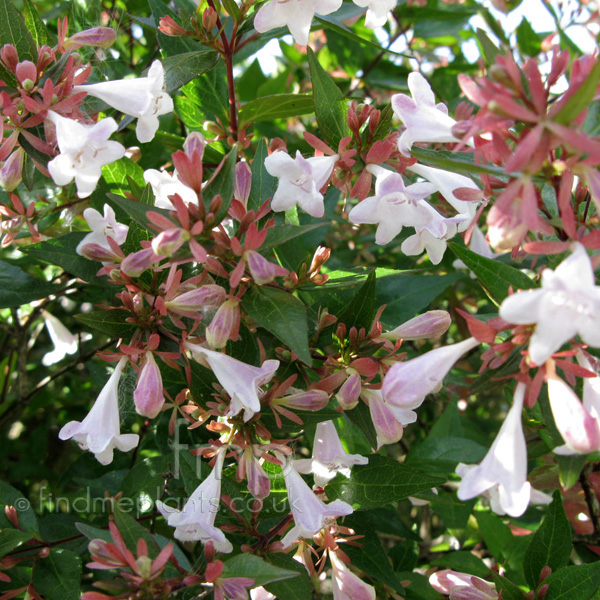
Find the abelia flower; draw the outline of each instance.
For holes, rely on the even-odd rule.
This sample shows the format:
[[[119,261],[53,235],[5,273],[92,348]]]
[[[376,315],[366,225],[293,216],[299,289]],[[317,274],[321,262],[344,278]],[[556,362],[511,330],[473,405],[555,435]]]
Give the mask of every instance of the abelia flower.
[[[114,251],[106,238],[111,237],[117,245],[121,246],[126,240],[129,229],[127,225],[122,224],[117,221],[115,213],[111,206],[105,204],[103,208],[103,215],[93,208],[88,208],[84,210],[83,215],[91,230],[79,243],[76,248],[76,253],[80,255],[84,255],[84,247],[91,244],[96,245],[112,253]]]
[[[297,471],[301,473],[313,473],[316,487],[323,487],[340,472],[346,476],[350,477],[350,471],[353,465],[364,465],[368,463],[368,458],[355,454],[349,454],[344,449],[333,421],[324,421],[317,424],[314,440],[312,458],[296,460],[294,464]]]
[[[542,288],[518,292],[506,298],[500,307],[499,314],[504,320],[518,325],[535,324],[536,328],[529,341],[529,355],[532,362],[538,365],[543,364],[568,341],[578,334],[584,342],[595,347],[600,347],[600,287],[595,285],[593,266],[584,246],[575,242],[572,246],[572,254],[560,263],[556,270],[547,268],[542,273]]]
[[[230,339],[236,339],[238,334],[240,322],[240,314],[239,299],[235,298],[226,300],[217,310],[205,332],[206,340],[211,347],[217,349],[223,348]]]
[[[118,363],[113,373],[99,395],[91,410],[82,422],[72,421],[63,426],[59,433],[59,438],[64,441],[73,437],[82,449],[89,450],[95,454],[97,460],[104,465],[111,464],[115,447],[125,453],[137,446],[140,437],[136,434],[120,434],[120,425],[118,391],[119,380],[124,367],[127,362],[127,358],[123,356]]]
[[[159,500],[156,501],[156,506],[166,520],[168,525],[175,528],[174,537],[181,541],[200,541],[204,544],[212,542],[216,551],[228,553],[233,550],[233,546],[226,538],[223,532],[215,526],[215,520],[219,505],[221,493],[221,487],[222,469],[227,449],[222,447],[217,453],[214,468],[206,478],[196,489],[189,498],[181,511],[171,508]]]
[[[457,494],[460,500],[469,500],[489,490],[492,510],[498,514],[507,514],[514,517],[522,516],[530,502],[531,487],[527,479],[527,449],[521,421],[521,417],[526,385],[520,382],[516,386],[513,403],[492,446],[480,464],[470,468],[460,463],[457,469],[462,478]]]
[[[404,226],[426,226],[431,220],[431,208],[423,199],[436,191],[435,185],[428,183],[415,183],[405,187],[402,176],[379,167],[366,167],[377,176],[375,188],[375,195],[367,198],[351,209],[348,216],[351,222],[359,224],[378,224],[375,240],[377,244],[384,245],[388,243],[399,234]]]
[[[431,575],[429,579],[430,585],[437,591],[445,595],[449,595],[452,600],[495,600],[500,596],[489,583],[475,576],[465,573],[448,570],[439,571]]]
[[[354,3],[360,7],[367,8],[365,23],[366,27],[373,29],[384,25],[388,19],[389,13],[397,4],[397,0],[353,0]]]
[[[145,362],[139,374],[137,385],[133,394],[134,401],[137,413],[148,418],[154,418],[160,413],[165,401],[163,390],[163,386],[161,372],[155,360],[152,352],[146,352],[144,358]]]
[[[332,566],[332,580],[333,596],[334,600],[376,600],[376,595],[374,587],[364,582],[350,570],[343,560],[338,556],[336,552],[330,551],[329,555]]]
[[[285,549],[300,538],[311,538],[318,533],[325,527],[328,520],[341,516],[352,514],[353,508],[347,503],[338,499],[326,505],[310,488],[295,469],[288,466],[284,471],[284,476],[289,502],[294,519],[294,526],[284,537],[281,541]]]
[[[22,174],[25,154],[23,148],[17,148],[10,155],[2,165],[0,169],[0,187],[7,192],[11,192],[16,189],[22,180]]]
[[[152,64],[146,77],[116,80],[84,85],[77,85],[72,88],[74,92],[85,92],[105,102],[112,107],[119,111],[137,118],[136,133],[138,140],[143,143],[151,141],[154,137],[159,126],[158,116],[169,113],[173,111],[173,100],[164,90],[164,71],[161,61],[155,60]]]
[[[290,272],[286,269],[267,260],[264,256],[253,250],[245,250],[243,257],[255,283],[259,285],[263,285],[272,282],[277,276],[285,276]]]
[[[275,596],[262,587],[258,587],[250,590],[250,596],[251,600],[276,600]]]
[[[267,171],[270,175],[279,178],[279,183],[271,203],[272,210],[276,212],[284,211],[299,205],[305,212],[314,217],[322,217],[324,213],[323,195],[319,191],[328,181],[339,157],[338,155],[318,157],[304,158],[298,150],[295,159],[291,158],[287,153],[280,151],[272,154],[266,158],[264,164]],[[295,3],[303,0],[290,0]]]
[[[434,95],[430,85],[422,74],[413,72],[408,75],[407,82],[412,98],[404,94],[397,94],[392,97],[392,107],[395,113],[406,127],[398,141],[398,147],[400,152],[408,156],[414,142],[430,142],[434,143],[449,142],[457,142],[461,141],[452,134],[452,128],[457,122],[449,116],[447,107],[442,103],[436,104]]]
[[[261,367],[252,366],[224,354],[188,342],[184,346],[191,351],[194,358],[200,362],[205,361],[208,365],[231,398],[231,403],[226,416],[235,416],[244,410],[244,421],[247,421],[260,411],[259,388],[272,379],[280,364],[278,360],[265,360]]]
[[[53,181],[60,186],[64,186],[75,180],[78,198],[84,198],[92,194],[102,174],[102,167],[119,159],[125,155],[125,149],[120,143],[107,139],[119,128],[113,118],[105,118],[93,125],[82,124],[72,119],[66,118],[52,111],[48,111],[48,119],[53,122],[56,128],[56,137],[60,154],[50,161],[47,166]]]
[[[271,487],[270,479],[265,472],[254,453],[253,447],[251,446],[245,449],[242,454],[239,461],[239,466],[235,476],[239,482],[246,477],[248,486],[248,490],[256,499],[264,499],[269,495]]]
[[[254,21],[254,26],[258,32],[263,33],[275,28],[287,26],[292,35],[297,43],[303,46],[307,45],[311,24],[315,14],[327,15],[337,10],[341,7],[343,0],[272,0],[260,8],[256,14]]]
[[[392,340],[409,340],[426,339],[439,337],[445,333],[449,328],[451,324],[451,319],[450,315],[447,311],[439,310],[433,310],[413,318],[391,331],[380,335],[381,338]]]
[[[144,181],[148,184],[150,184],[154,195],[154,207],[170,210],[176,210],[169,198],[169,196],[176,194],[180,196],[185,205],[193,204],[197,204],[198,200],[196,192],[179,180],[176,173],[172,174],[166,171],[159,171],[155,169],[148,169],[143,173]]]
[[[363,388],[361,391],[361,397],[369,404],[370,415],[377,434],[377,450],[384,445],[397,443],[402,437],[404,425],[412,423],[416,420],[416,413],[407,410],[397,409],[388,403],[383,397],[380,389],[373,389]]]
[[[59,319],[55,317],[46,311],[42,311],[43,318],[50,337],[55,347],[53,351],[44,355],[41,363],[45,366],[49,366],[62,360],[67,354],[71,355],[78,351],[78,338],[71,333],[62,323]]]

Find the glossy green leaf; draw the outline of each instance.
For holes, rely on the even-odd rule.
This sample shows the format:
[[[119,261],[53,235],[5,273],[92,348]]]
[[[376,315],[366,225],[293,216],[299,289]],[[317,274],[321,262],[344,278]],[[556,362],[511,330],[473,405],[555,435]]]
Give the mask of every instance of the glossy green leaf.
[[[328,144],[336,150],[342,138],[351,134],[346,121],[347,104],[340,90],[331,77],[323,68],[311,48],[307,46],[308,57],[313,88],[313,94],[314,108],[319,128]]]
[[[25,23],[24,19],[14,6],[12,0],[0,0],[0,45],[11,44],[15,46],[20,61],[29,60],[36,62],[38,57],[37,46],[35,41]]]
[[[0,308],[17,307],[30,302],[34,300],[38,300],[58,291],[61,286],[52,284],[46,281],[31,276],[16,266],[0,261]]]
[[[119,502],[115,504],[114,513],[115,523],[121,534],[125,543],[130,550],[137,554],[137,544],[139,539],[144,539],[148,546],[148,553],[151,558],[155,558],[158,554],[160,550],[158,544],[148,529],[136,521],[138,506],[133,499],[124,497]]]
[[[32,538],[32,535],[16,529],[10,529],[6,528],[0,530],[0,557],[4,556],[8,553],[17,548]]]
[[[304,566],[300,563],[294,560],[292,556],[280,553],[266,555],[265,560],[271,564],[284,569],[297,572],[297,577],[274,582],[266,585],[265,588],[271,593],[275,595],[278,600],[312,600],[313,596],[313,586],[309,576]]]
[[[217,222],[224,218],[227,213],[233,197],[235,186],[235,169],[237,158],[237,149],[234,147],[223,161],[220,170],[212,180],[202,191],[205,206],[207,211],[212,200],[215,195],[220,195],[222,199],[221,209],[216,217]]]
[[[345,411],[345,413],[352,423],[357,426],[364,435],[373,450],[378,447],[377,438],[377,434],[370,415],[369,407],[363,402],[359,402],[357,406],[351,410]]]
[[[368,465],[354,467],[350,478],[346,478],[339,474],[336,478],[326,486],[327,497],[331,499],[341,499],[352,505],[355,509],[364,510],[381,507],[393,502],[406,498],[417,492],[428,490],[444,483],[446,479],[427,474],[388,458],[377,455],[370,455]]]
[[[207,49],[199,51],[188,52],[167,57],[162,60],[163,67],[165,71],[165,80],[167,92],[171,94],[199,76],[213,68],[219,60],[219,54],[213,50]]]
[[[263,250],[269,249],[277,246],[306,233],[327,226],[323,223],[316,223],[314,224],[296,226],[286,225],[276,226],[269,229],[265,241],[260,249]]]
[[[23,8],[25,25],[37,44],[40,46],[45,45],[54,46],[56,42],[41,19],[32,1],[33,0],[23,0]]]
[[[268,154],[266,141],[262,138],[257,146],[251,166],[252,179],[251,180],[251,188],[248,200],[248,209],[258,209],[265,201],[273,196],[277,187],[278,179],[269,174],[264,166],[264,162]]]
[[[471,269],[486,292],[495,303],[500,304],[508,295],[510,286],[516,291],[520,289],[524,290],[536,288],[536,283],[519,270],[496,260],[484,257],[466,248],[455,243],[450,243],[449,246],[453,253]]]
[[[65,549],[57,548],[52,548],[46,558],[38,560],[33,571],[33,583],[37,592],[47,600],[78,600],[80,596],[82,565],[81,558],[73,552]]]
[[[596,62],[587,76],[584,82],[578,89],[576,93],[572,94],[556,115],[552,119],[553,121],[563,125],[568,125],[587,108],[591,101],[593,100],[600,81],[600,62]]]
[[[375,272],[371,272],[368,276],[364,283],[358,290],[348,305],[339,316],[339,322],[346,324],[347,328],[354,327],[358,329],[363,328],[368,331],[374,318],[376,311],[376,277]]]
[[[150,228],[147,213],[150,211],[156,212],[168,218],[169,218],[169,211],[162,209],[115,194],[110,193],[106,195],[109,203],[113,206],[113,208],[117,207],[123,210],[137,223],[155,234],[155,229]]]
[[[275,119],[286,118],[302,115],[311,114],[314,110],[313,99],[311,94],[276,94],[255,99],[245,104],[240,111],[239,116],[240,126],[244,124]]]
[[[596,562],[591,564],[566,567],[552,574],[544,580],[544,584],[548,584],[548,590],[545,596],[545,600],[588,600],[596,595],[600,586],[600,563]]]
[[[562,504],[560,493],[557,489],[554,494],[553,502],[549,506],[545,517],[540,526],[532,538],[524,557],[524,571],[527,582],[532,589],[536,587],[542,570],[545,566],[549,566],[554,572],[568,564],[572,548],[571,527]]]
[[[290,293],[280,289],[264,286],[250,289],[244,296],[242,302],[242,309],[261,326],[268,330],[285,344],[288,348],[296,353],[300,359],[307,364],[311,364],[311,357],[308,345],[308,329],[305,305]]]
[[[223,577],[227,578],[232,577],[242,577],[254,579],[254,586],[263,586],[278,581],[294,578],[299,575],[296,571],[275,566],[262,559],[257,556],[248,554],[241,554],[226,561],[224,566]]]
[[[496,515],[490,512],[484,511],[477,511],[475,515],[479,528],[486,545],[491,553],[498,561],[502,561],[505,557],[505,550],[513,542],[513,536],[508,526]]]
[[[135,331],[136,325],[126,321],[126,319],[131,317],[131,313],[123,309],[116,309],[114,310],[101,310],[75,315],[75,319],[82,323],[86,326],[100,331],[106,335],[113,336],[124,336]]]

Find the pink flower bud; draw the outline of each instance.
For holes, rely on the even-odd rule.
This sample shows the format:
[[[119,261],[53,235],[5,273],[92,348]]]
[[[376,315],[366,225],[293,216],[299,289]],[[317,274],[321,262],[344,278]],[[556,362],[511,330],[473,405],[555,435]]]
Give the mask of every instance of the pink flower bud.
[[[206,284],[197,289],[186,292],[165,303],[166,307],[173,312],[186,315],[189,313],[210,311],[218,309],[224,302],[226,297],[226,292],[224,288],[215,284]]]
[[[394,340],[402,339],[407,340],[425,339],[438,337],[447,331],[451,323],[451,317],[446,311],[440,310],[433,310],[418,316],[408,321],[390,332],[382,334],[380,337],[387,339]]]
[[[18,61],[18,54],[14,45],[12,44],[5,44],[0,51],[0,56],[5,65],[7,66],[10,71],[15,71]]]
[[[204,136],[199,132],[192,132],[187,137],[183,145],[184,151],[193,162],[197,161],[201,162],[202,160],[206,143]]]
[[[156,255],[171,257],[184,243],[190,239],[190,233],[180,228],[173,228],[164,231],[157,235],[152,241],[152,248]]]
[[[158,366],[153,356],[152,352],[146,352],[145,357],[145,363],[139,375],[137,385],[133,395],[137,413],[150,418],[156,417],[160,413],[165,401],[163,393],[163,387],[161,374]]]
[[[234,197],[246,207],[251,188],[252,173],[247,161],[241,161],[236,165],[235,176],[235,184]]]
[[[79,253],[86,258],[104,263],[110,263],[121,262],[122,258],[111,250],[104,247],[96,243],[88,243],[79,248]]]
[[[17,148],[6,160],[0,169],[0,185],[6,192],[11,192],[18,187],[22,179],[22,173],[24,158],[24,152],[22,148]]]
[[[256,251],[249,250],[244,253],[244,259],[245,259],[253,279],[259,285],[261,285],[272,282],[277,276],[283,276],[288,274],[288,270],[269,261]]]
[[[138,277],[145,271],[151,267],[160,258],[155,255],[153,248],[147,248],[131,254],[126,257],[121,263],[120,268],[123,273],[130,277]]]
[[[333,569],[332,583],[334,600],[375,600],[376,596],[374,587],[364,582],[348,568],[344,562],[338,557],[336,553],[330,551],[329,554]]]
[[[18,63],[15,70],[17,79],[22,86],[28,80],[35,84],[38,75],[36,66],[32,61],[27,60]]]
[[[239,479],[247,478],[248,485],[248,489],[255,498],[262,499],[267,497],[270,492],[270,481],[254,454],[251,447],[247,447],[240,459],[239,467],[237,475]]]
[[[355,407],[358,403],[362,385],[362,379],[359,373],[354,373],[348,377],[336,395],[339,405],[345,410],[349,410]]]
[[[299,410],[318,411],[323,409],[328,404],[329,396],[324,390],[314,389],[292,394],[276,399],[275,403],[292,409]]]
[[[229,339],[236,339],[239,328],[240,316],[239,299],[230,299],[225,302],[219,307],[210,324],[205,330],[206,340],[211,347],[219,349],[224,347]]]
[[[65,49],[71,50],[75,50],[85,46],[91,46],[104,48],[108,48],[116,41],[117,37],[116,31],[109,27],[96,27],[80,32],[76,33],[65,40],[64,45]]]

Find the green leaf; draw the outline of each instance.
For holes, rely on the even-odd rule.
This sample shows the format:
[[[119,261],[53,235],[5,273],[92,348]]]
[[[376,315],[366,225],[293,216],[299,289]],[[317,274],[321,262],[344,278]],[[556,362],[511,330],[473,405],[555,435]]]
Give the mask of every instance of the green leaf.
[[[265,586],[268,591],[276,596],[277,600],[311,600],[313,597],[313,586],[309,576],[304,566],[300,563],[296,561],[289,555],[278,553],[279,554],[266,555],[266,559],[270,564],[293,571],[297,572],[298,576],[292,579],[288,579],[272,583]]]
[[[467,154],[462,153],[454,154],[449,151],[436,151],[412,146],[411,153],[421,162],[442,169],[473,176],[473,174],[488,174],[496,176],[506,177],[508,174],[500,167],[476,164]],[[515,177],[520,174],[513,171],[510,175]]]
[[[250,169],[252,172],[252,182],[250,188],[250,194],[248,197],[248,210],[256,210],[267,198],[272,198],[277,188],[277,178],[272,176],[265,168],[265,158],[267,158],[267,142],[262,138],[256,148]]]
[[[241,554],[226,561],[224,566],[223,577],[227,578],[234,577],[246,577],[254,580],[254,586],[263,586],[273,582],[294,578],[299,575],[296,571],[275,566],[254,555],[246,554]]]
[[[53,548],[46,558],[38,560],[33,571],[33,583],[36,589],[46,600],[77,600],[80,596],[82,566],[80,557],[73,552],[65,549]]]
[[[155,558],[160,551],[158,544],[148,529],[139,524],[136,520],[130,513],[136,514],[137,507],[133,499],[125,497],[114,504],[114,513],[115,523],[120,532],[127,547],[133,552],[137,554],[137,544],[139,539],[144,539],[148,546],[148,553],[151,558]]]
[[[222,201],[220,210],[216,217],[217,222],[224,218],[227,213],[233,197],[235,186],[235,170],[237,158],[237,149],[234,147],[228,154],[222,162],[220,169],[215,178],[203,189],[202,193],[206,209],[208,210],[211,202],[215,195],[221,195]]]
[[[167,57],[189,52],[198,51],[204,49],[201,45],[188,38],[182,37],[175,37],[164,34],[158,29],[157,36],[159,45]],[[157,27],[161,17],[166,16],[171,16],[177,23],[177,15],[161,0],[147,0]]]
[[[490,571],[490,567],[485,564],[482,559],[467,551],[451,551],[438,558],[430,563],[434,566],[438,566],[457,571],[471,574],[483,578],[487,577]]]
[[[20,248],[23,252],[46,263],[60,266],[67,273],[88,282],[99,282],[96,277],[99,267],[98,263],[87,259],[77,254],[75,250],[80,241],[88,234],[84,232],[72,232],[59,237]]]
[[[136,328],[136,325],[125,321],[132,316],[131,312],[123,309],[113,309],[115,310],[97,311],[75,315],[75,319],[89,327],[100,331],[109,336],[116,336],[121,337],[133,332]]]
[[[279,339],[291,350],[297,354],[300,360],[309,365],[312,361],[308,344],[308,327],[305,305],[290,293],[280,289],[262,286],[250,289],[242,298],[242,307],[245,312],[260,325],[269,331]]]
[[[47,29],[36,10],[31,0],[23,0],[23,7],[25,23],[26,27],[33,37],[38,46],[46,45],[50,46],[54,46],[56,42],[50,34]]]
[[[200,77],[191,82],[182,88],[182,91],[194,104],[200,108],[204,116],[204,120],[214,120],[217,118],[226,123],[229,121],[229,101],[226,69],[223,61],[219,61],[215,67]]]
[[[107,529],[100,529],[85,523],[77,522],[79,523],[75,523],[75,528],[83,535],[90,540],[96,539],[100,539],[112,543],[114,543],[112,536]]]
[[[476,32],[476,36],[478,41],[487,65],[491,65],[494,64],[498,55],[502,54],[500,50],[489,37],[485,31],[477,27]]]
[[[559,477],[560,483],[565,489],[569,489],[578,482],[582,470],[587,460],[587,455],[570,455],[561,456],[557,456],[559,467]]]
[[[513,536],[508,526],[497,516],[491,512],[481,511],[477,511],[475,515],[482,536],[490,552],[497,560],[502,561],[505,557],[505,549],[510,545],[513,540]]]
[[[249,123],[260,121],[267,121],[275,119],[286,118],[309,114],[313,112],[314,108],[313,99],[311,94],[273,94],[275,95],[265,96],[251,101],[242,106],[239,115],[240,126]]]
[[[61,286],[54,285],[41,279],[33,277],[21,270],[19,267],[0,261],[0,308],[18,307],[29,302],[43,298],[58,291]]]
[[[375,272],[371,272],[364,283],[354,296],[348,305],[339,316],[338,322],[345,323],[348,328],[355,327],[358,329],[363,328],[368,331],[374,318],[376,311],[376,277]]]
[[[449,246],[453,253],[471,269],[476,276],[479,282],[491,299],[499,306],[508,295],[508,291],[511,286],[516,290],[521,289],[525,290],[537,287],[534,281],[517,269],[493,259],[486,258],[466,248],[455,243],[450,243]]]
[[[0,46],[8,44],[13,44],[17,51],[19,61],[29,60],[35,62],[37,61],[38,55],[36,42],[30,33],[22,17],[17,10],[11,0],[0,0]]]
[[[259,250],[263,251],[269,249],[314,230],[328,225],[324,223],[316,223],[314,224],[296,226],[284,225],[272,227],[268,229],[265,241]]]
[[[524,16],[516,30],[517,40],[518,45],[521,52],[531,57],[537,56],[541,51],[541,42],[539,34],[536,33],[527,19]]]
[[[556,115],[553,117],[552,121],[564,125],[569,125],[585,109],[586,109],[594,97],[600,81],[600,62],[596,62],[582,85],[578,88],[577,92],[572,94]]]
[[[113,208],[117,207],[123,210],[137,223],[155,234],[157,232],[149,227],[149,220],[146,214],[150,211],[158,213],[168,218],[170,216],[169,211],[162,209],[140,202],[135,201],[120,195],[110,193],[107,194],[108,202]]]
[[[553,501],[550,505],[544,519],[528,545],[524,558],[524,572],[526,580],[532,590],[537,586],[541,572],[544,566],[549,566],[554,572],[568,564],[572,549],[571,528],[562,504],[560,492],[556,489]]]
[[[171,457],[161,455],[159,456],[149,457],[137,462],[124,478],[121,486],[121,490],[125,497],[134,499],[138,510],[145,512],[153,508],[155,500],[159,499],[164,488],[164,483],[166,475],[169,471],[169,466],[171,461]]]
[[[314,107],[318,125],[320,130],[328,144],[336,149],[341,139],[351,134],[346,121],[347,104],[340,90],[331,77],[321,66],[316,56],[310,47],[307,47],[308,56],[313,92]]]
[[[364,402],[359,402],[355,408],[344,412],[352,423],[357,426],[364,435],[373,450],[378,447],[377,438],[377,434],[371,418],[368,406]]]
[[[473,463],[481,461],[488,450],[472,440],[460,437],[428,437],[424,442],[413,448],[407,458],[406,463],[427,470],[441,470],[448,473],[453,472],[458,462]]]
[[[205,49],[198,51],[188,52],[167,57],[161,61],[165,71],[165,80],[167,92],[171,94],[178,90],[189,82],[200,76],[214,67],[219,60],[219,54],[213,50]]]
[[[444,483],[446,479],[424,473],[391,459],[377,455],[371,455],[369,459],[369,465],[354,467],[350,478],[345,478],[340,474],[326,486],[327,497],[333,500],[339,498],[351,504],[355,509],[364,510],[377,508],[408,497],[418,492],[430,489]]]
[[[134,182],[142,188],[146,186],[143,175],[143,169],[129,158],[125,157],[102,167],[102,173],[104,181],[108,186],[108,191],[121,196],[125,196],[130,191],[130,183],[128,177],[132,178]]]
[[[32,535],[25,532],[14,529],[8,529],[0,529],[0,557],[4,556],[8,553],[22,545],[25,542],[31,539]]]
[[[587,600],[593,597],[600,587],[600,563],[596,562],[591,564],[566,567],[557,572],[552,574],[544,580],[544,584],[548,584],[548,590],[545,596],[545,600]]]
[[[523,600],[524,596],[523,592],[513,583],[508,579],[499,575],[498,573],[492,570],[491,573],[492,579],[496,586],[497,590],[502,591],[502,596],[503,600]]]

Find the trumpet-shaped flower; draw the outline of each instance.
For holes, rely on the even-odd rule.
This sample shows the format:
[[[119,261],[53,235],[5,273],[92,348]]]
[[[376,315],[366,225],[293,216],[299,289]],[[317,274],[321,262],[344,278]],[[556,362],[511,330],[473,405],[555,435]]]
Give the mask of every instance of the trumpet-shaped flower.
[[[137,118],[136,133],[138,140],[143,143],[151,141],[154,137],[159,126],[158,116],[169,113],[173,111],[173,100],[164,90],[164,70],[160,61],[155,60],[152,64],[146,77],[109,81],[73,87],[74,92],[86,92],[90,95],[98,98],[117,110]]]
[[[324,213],[323,195],[319,192],[327,182],[339,157],[338,155],[318,157],[304,158],[298,150],[295,159],[291,158],[286,152],[276,152],[267,157],[264,164],[267,171],[273,176],[279,178],[279,184],[271,203],[272,210],[276,212],[287,210],[298,204],[305,212],[314,217],[322,217]],[[292,0],[292,2],[299,2],[299,0]]]
[[[66,118],[52,111],[48,111],[48,119],[54,123],[56,130],[56,137],[60,154],[48,162],[48,170],[53,180],[57,185],[64,186],[75,180],[78,198],[84,198],[92,194],[102,174],[102,166],[109,164],[123,157],[126,149],[119,143],[108,139],[112,133],[116,131],[118,127],[113,118],[105,118],[93,125],[82,124],[72,119]]]
[[[155,169],[149,169],[144,172],[144,181],[151,185],[155,200],[154,205],[158,208],[169,210],[174,210],[174,206],[168,197],[178,193],[185,205],[193,204],[197,204],[198,200],[196,192],[191,188],[179,180],[176,173],[171,174],[166,171],[159,171]]]
[[[260,412],[259,387],[271,380],[280,363],[276,360],[265,360],[261,367],[252,366],[224,354],[216,352],[195,344],[187,343],[186,347],[191,351],[195,359],[200,362],[204,359],[232,400],[226,416],[234,416],[244,410],[244,421],[251,419],[255,413]]]
[[[287,466],[284,470],[284,476],[290,505],[294,519],[294,526],[284,537],[281,541],[284,548],[289,546],[300,538],[310,538],[317,534],[326,524],[328,519],[350,514],[354,511],[349,504],[341,500],[335,500],[326,505],[321,499],[317,497],[295,469]]]
[[[254,26],[258,32],[263,33],[275,28],[286,26],[298,44],[307,46],[311,24],[315,14],[327,15],[339,9],[343,0],[272,0],[259,9],[254,20]]]
[[[399,234],[404,226],[424,226],[431,222],[431,207],[422,199],[436,191],[435,185],[428,183],[416,183],[405,187],[402,176],[379,167],[367,167],[370,171],[375,173],[377,177],[374,196],[366,198],[352,209],[348,216],[353,223],[362,224],[378,224],[375,240],[377,244],[384,245],[388,243]],[[439,233],[444,235],[445,230]]]
[[[506,321],[520,325],[529,324],[537,324],[529,343],[529,355],[534,364],[541,365],[566,342],[578,334],[584,342],[595,347],[600,347],[600,288],[594,284],[594,273],[591,261],[583,245],[575,242],[572,246],[573,252],[555,270],[545,269],[542,274],[542,288],[517,293],[505,299],[500,308],[500,316]]]
[[[413,72],[408,75],[408,85],[412,98],[404,94],[397,94],[392,97],[392,107],[395,113],[406,127],[398,141],[398,148],[403,154],[409,155],[413,142],[457,142],[461,141],[452,134],[452,128],[457,122],[448,115],[447,107],[442,103],[436,104],[434,95],[430,85],[424,77],[418,72]]]
[[[338,557],[336,552],[329,551],[329,556],[331,561],[333,574],[332,580],[333,596],[334,600],[375,600],[376,596],[374,587],[364,582],[348,568],[346,564]]]
[[[374,29],[374,28],[381,27],[386,23],[390,11],[397,5],[397,0],[353,0],[356,5],[367,9],[365,23],[366,27]]]
[[[133,395],[137,413],[148,418],[155,418],[160,412],[164,404],[165,400],[163,392],[163,385],[160,370],[154,358],[153,353],[149,351],[145,353],[145,363],[140,372],[136,388]]]
[[[430,576],[429,582],[435,590],[445,595],[449,595],[452,600],[493,600],[498,599],[499,595],[490,584],[479,578],[466,573],[457,572],[450,570],[444,570],[437,572]]]
[[[92,208],[85,209],[83,215],[91,230],[79,243],[75,250],[77,254],[82,255],[83,247],[89,244],[95,244],[111,252],[113,251],[107,239],[110,236],[120,247],[126,240],[129,227],[118,222],[114,211],[108,204],[105,204],[103,210],[104,214],[102,215],[96,210]]]
[[[221,474],[227,448],[221,448],[217,454],[214,468],[208,476],[196,489],[189,498],[181,511],[171,508],[160,501],[156,501],[156,506],[171,527],[175,527],[174,537],[182,541],[200,541],[204,544],[212,542],[216,551],[228,553],[233,550],[233,546],[226,538],[223,532],[215,526],[215,520],[219,505],[221,493]]]
[[[525,384],[517,383],[513,403],[498,434],[486,456],[480,464],[466,471],[461,463],[456,471],[464,474],[457,493],[459,500],[469,500],[489,490],[491,492],[492,510],[497,513],[518,517],[524,513],[530,501],[531,487],[527,480],[527,450],[521,420],[525,389]]]
[[[121,434],[118,401],[118,382],[128,358],[124,357],[118,363],[113,373],[99,395],[91,410],[82,422],[72,421],[63,426],[59,433],[59,438],[64,441],[73,437],[82,449],[88,449],[93,452],[100,463],[106,465],[112,462],[114,448],[126,452],[137,446],[140,437],[136,434]]]
[[[361,392],[362,398],[368,402],[371,418],[377,434],[377,449],[384,445],[396,443],[402,438],[404,425],[410,424],[416,420],[416,412],[406,409],[399,409],[393,406],[383,398],[381,390],[363,388]]]
[[[368,463],[368,458],[355,454],[349,454],[344,449],[333,421],[325,421],[317,424],[314,441],[312,459],[295,460],[295,468],[301,473],[313,473],[315,485],[321,487],[336,476],[338,471],[348,477],[350,476],[350,470],[353,465],[363,465]]]
[[[425,339],[439,337],[445,333],[449,328],[451,324],[451,319],[450,315],[447,311],[439,310],[433,310],[417,316],[404,323],[390,332],[381,334],[381,338],[392,340],[412,340]]]
[[[42,315],[50,337],[55,347],[53,351],[44,355],[41,362],[45,366],[49,366],[58,362],[64,358],[68,354],[73,354],[77,351],[78,345],[78,339],[63,325],[61,321],[46,311],[42,311]]]

